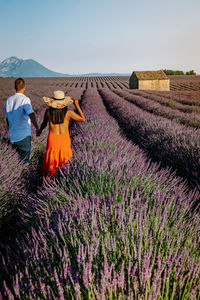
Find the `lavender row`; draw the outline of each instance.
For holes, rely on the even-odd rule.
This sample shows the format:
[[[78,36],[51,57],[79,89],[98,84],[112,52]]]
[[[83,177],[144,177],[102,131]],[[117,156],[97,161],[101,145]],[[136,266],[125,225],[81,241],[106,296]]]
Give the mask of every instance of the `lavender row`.
[[[142,96],[147,99],[155,101],[161,104],[162,105],[169,107],[172,109],[179,110],[184,113],[190,113],[199,114],[200,112],[200,107],[197,105],[189,105],[178,103],[173,97],[173,96],[169,99],[162,95],[157,95],[157,93],[153,91],[154,92],[148,91],[137,91],[129,90],[131,94],[136,95],[138,95]]]
[[[189,184],[193,186],[199,183],[200,173],[200,131],[198,130],[188,128],[166,119],[162,117],[155,116],[142,110],[133,104],[128,102],[109,90],[105,89],[101,89],[100,92],[104,100],[104,102],[111,113],[118,121],[128,136],[149,154],[153,160],[159,161],[164,166],[172,167],[179,175],[188,180]]]
[[[192,113],[184,113],[176,109],[171,109],[170,107],[166,107],[162,105],[158,102],[156,101],[147,99],[147,96],[137,95],[130,94],[128,91],[112,90],[115,93],[126,100],[133,103],[142,109],[149,112],[154,114],[155,115],[161,116],[169,119],[181,124],[192,127],[196,128],[200,128],[200,115],[199,115]],[[154,96],[152,96],[152,100],[153,99]]]
[[[173,101],[173,100],[180,103],[185,105],[196,106],[200,106],[200,92],[198,91],[182,91],[174,92],[172,91],[168,92],[164,91],[160,92],[158,91],[154,91],[153,90],[153,94],[164,97]],[[151,91],[147,91],[150,93],[152,93]]]
[[[62,197],[51,194],[55,203],[48,206],[47,212],[40,209],[40,214],[38,220],[38,230],[32,230],[32,240],[23,242],[25,267],[20,267],[24,264],[15,265],[16,273],[10,286],[8,282],[4,281],[5,294],[12,298],[19,296],[19,300],[23,296],[29,299],[43,298],[50,299],[80,299],[85,297],[89,299],[119,299],[123,297],[127,299],[140,299],[146,296],[150,299],[167,298],[174,299],[183,297],[196,300],[199,292],[199,280],[200,264],[198,251],[199,239],[197,228],[199,223],[197,215],[191,216],[190,220],[185,221],[185,211],[181,214],[181,210],[186,205],[182,202],[177,208],[172,204],[175,199],[166,199],[167,194],[163,193],[163,198],[159,198],[159,205],[166,208],[150,207],[143,198],[134,194],[128,196],[125,190],[121,202],[117,204],[115,198],[111,196],[107,199],[99,195],[87,196],[83,199],[81,195],[74,198],[64,195],[68,202],[68,206],[61,209],[59,203]],[[4,269],[8,261],[5,259]],[[196,195],[190,195],[191,199]],[[170,213],[166,213],[170,207]],[[175,217],[171,217],[175,211]],[[38,203],[43,207],[43,203]]]
[[[18,156],[16,152],[12,148],[11,146],[6,143],[1,139],[0,142],[0,227],[1,229],[2,222],[6,215],[10,214],[13,209],[15,205],[16,198],[13,198],[17,196],[15,191],[13,189],[14,186],[17,191],[22,191],[24,184],[20,181],[22,172],[24,168],[24,167],[20,161]]]
[[[194,299],[198,293],[200,264],[198,251],[199,237],[198,231],[199,225],[197,212],[191,213],[191,205],[199,195],[194,192],[186,195],[184,185],[168,170],[158,171],[159,165],[148,162],[142,151],[136,146],[121,137],[117,124],[107,113],[101,99],[96,90],[92,89],[85,92],[82,106],[87,122],[82,125],[78,124],[74,126],[71,133],[74,156],[72,165],[63,167],[55,180],[47,183],[37,196],[28,197],[27,201],[21,212],[31,233],[17,242],[19,247],[23,247],[21,260],[12,264],[16,275],[9,279],[3,281],[3,293],[10,299],[24,296],[25,299],[83,299],[140,299],[145,297],[149,299],[166,298],[175,299],[182,296]],[[4,273],[11,259],[12,250],[7,248],[8,256],[2,262]],[[31,228],[34,224],[33,219],[38,226]]]

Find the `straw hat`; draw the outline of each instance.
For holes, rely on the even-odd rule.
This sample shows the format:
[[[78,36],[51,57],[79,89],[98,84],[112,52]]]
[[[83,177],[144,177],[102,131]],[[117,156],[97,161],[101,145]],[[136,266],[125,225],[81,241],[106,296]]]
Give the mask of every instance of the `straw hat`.
[[[63,91],[57,90],[59,91],[54,91],[54,96],[52,97],[43,97],[44,102],[49,106],[53,107],[54,108],[60,109],[66,107],[64,106],[68,106],[73,103],[73,98],[69,96],[64,97],[66,96],[65,95]]]

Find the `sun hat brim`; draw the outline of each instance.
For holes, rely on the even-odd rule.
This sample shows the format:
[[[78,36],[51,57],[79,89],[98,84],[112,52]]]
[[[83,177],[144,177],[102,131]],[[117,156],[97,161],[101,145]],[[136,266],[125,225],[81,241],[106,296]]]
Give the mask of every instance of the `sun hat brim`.
[[[53,107],[54,108],[61,109],[72,104],[73,102],[72,98],[69,96],[66,97],[62,100],[56,100],[55,98],[49,97],[43,97],[44,102],[49,106]]]

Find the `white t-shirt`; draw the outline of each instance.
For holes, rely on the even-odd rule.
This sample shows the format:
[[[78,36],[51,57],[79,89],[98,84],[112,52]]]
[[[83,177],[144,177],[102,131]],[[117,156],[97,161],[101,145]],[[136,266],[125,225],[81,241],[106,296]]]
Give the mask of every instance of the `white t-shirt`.
[[[15,94],[7,99],[5,103],[5,108],[6,118],[8,119],[9,125],[9,137],[11,142],[17,142],[22,140],[28,136],[31,136],[31,121],[29,115],[30,114],[34,112],[32,108],[30,99],[23,94],[21,93],[15,93]]]

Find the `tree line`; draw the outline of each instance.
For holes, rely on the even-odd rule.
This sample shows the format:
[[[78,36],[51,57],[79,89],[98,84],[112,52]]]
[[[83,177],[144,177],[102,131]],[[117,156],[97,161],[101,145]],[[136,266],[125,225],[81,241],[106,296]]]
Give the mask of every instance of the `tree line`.
[[[195,73],[194,70],[191,70],[184,73],[183,71],[179,70],[171,70],[166,69],[162,70],[164,71],[166,75],[196,75],[196,71]]]

